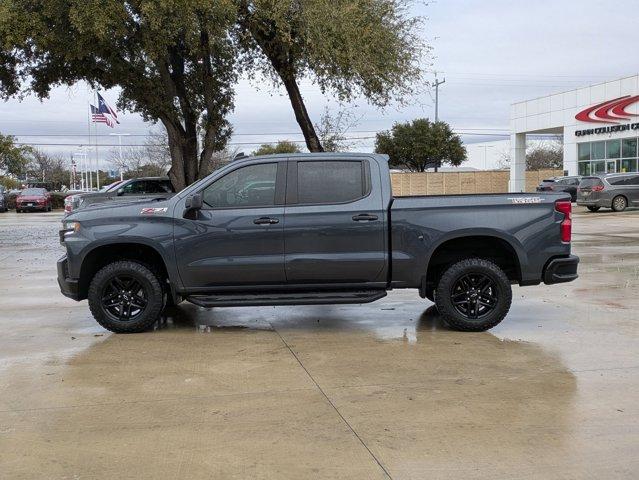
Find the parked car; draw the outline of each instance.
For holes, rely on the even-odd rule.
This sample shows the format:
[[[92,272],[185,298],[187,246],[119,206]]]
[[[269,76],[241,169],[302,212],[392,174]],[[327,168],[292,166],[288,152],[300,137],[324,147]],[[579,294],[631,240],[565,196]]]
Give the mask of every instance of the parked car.
[[[571,201],[575,203],[577,196],[577,190],[582,176],[565,176],[563,177],[555,177],[543,180],[536,189],[538,192],[565,192],[571,194]]]
[[[28,211],[34,211],[38,210],[43,211],[52,211],[52,200],[51,195],[45,188],[25,188],[16,198],[16,212],[20,213]]]
[[[387,155],[367,154],[332,154],[267,155],[234,161],[169,199],[91,205],[66,217],[59,235],[67,254],[58,261],[58,281],[63,294],[76,300],[88,299],[91,313],[102,326],[114,332],[141,332],[158,320],[166,301],[176,303],[183,299],[204,307],[368,303],[384,297],[389,289],[414,288],[421,296],[435,301],[444,319],[455,329],[480,332],[496,325],[505,317],[511,305],[511,284],[529,285],[569,282],[577,278],[578,257],[571,255],[571,202],[566,192],[407,197],[392,197]]]
[[[153,198],[160,197],[166,198],[174,195],[174,190],[168,177],[145,177],[115,182],[103,188],[97,192],[78,194],[69,196],[65,200],[65,213],[67,214],[92,204],[108,202],[122,197],[131,200],[135,199],[153,197]]]
[[[595,212],[602,208],[612,208],[613,211],[619,212],[624,210],[629,206],[639,206],[639,173],[612,173],[593,176],[584,177],[579,186],[578,192],[577,205],[586,206],[590,211]]]
[[[7,196],[7,192],[4,186],[0,185],[0,212],[7,212],[8,209],[7,204],[8,201]]]

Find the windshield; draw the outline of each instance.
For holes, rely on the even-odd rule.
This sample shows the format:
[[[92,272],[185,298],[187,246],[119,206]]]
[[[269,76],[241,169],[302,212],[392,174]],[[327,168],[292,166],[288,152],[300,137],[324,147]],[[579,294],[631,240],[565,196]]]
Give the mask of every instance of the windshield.
[[[45,189],[39,188],[31,188],[23,190],[20,194],[22,196],[36,196],[45,195],[46,191]]]

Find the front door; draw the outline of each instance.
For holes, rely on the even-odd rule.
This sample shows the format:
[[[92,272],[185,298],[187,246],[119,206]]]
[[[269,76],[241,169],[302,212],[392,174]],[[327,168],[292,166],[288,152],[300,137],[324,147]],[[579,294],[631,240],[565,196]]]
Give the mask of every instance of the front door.
[[[291,159],[288,168],[287,197],[285,217],[285,250],[286,276],[288,284],[369,284],[373,282],[384,282],[387,262],[387,247],[385,235],[385,211],[381,194],[380,175],[377,164],[365,159],[340,159],[325,161]]]
[[[286,167],[285,162],[251,164],[237,168],[216,180],[201,191],[204,205],[193,220],[185,219],[176,223],[175,238],[176,258],[184,286],[191,289],[213,289],[217,286],[231,287],[235,286],[285,284],[284,261],[284,195]]]

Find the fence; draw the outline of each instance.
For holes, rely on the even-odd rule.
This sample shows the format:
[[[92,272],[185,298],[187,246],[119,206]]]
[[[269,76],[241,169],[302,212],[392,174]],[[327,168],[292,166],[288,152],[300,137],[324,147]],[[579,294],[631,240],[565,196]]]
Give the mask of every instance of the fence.
[[[460,194],[489,193],[508,193],[508,188],[510,172],[506,170],[488,170],[490,171],[456,172],[391,173],[391,179],[393,194],[399,196],[422,195]],[[563,175],[563,170],[539,170],[526,172],[526,191],[533,192],[542,179],[550,177]]]

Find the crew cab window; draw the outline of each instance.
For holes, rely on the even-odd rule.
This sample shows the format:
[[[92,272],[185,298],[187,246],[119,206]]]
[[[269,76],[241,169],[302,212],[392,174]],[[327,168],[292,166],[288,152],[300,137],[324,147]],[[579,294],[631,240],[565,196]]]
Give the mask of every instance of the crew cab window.
[[[319,204],[342,203],[356,200],[363,197],[367,192],[366,180],[362,161],[311,161],[297,163],[298,204]]]
[[[275,188],[277,172],[277,163],[269,163],[267,164],[257,164],[239,168],[229,173],[206,188],[202,193],[204,203],[211,208],[230,208],[275,206]]]

